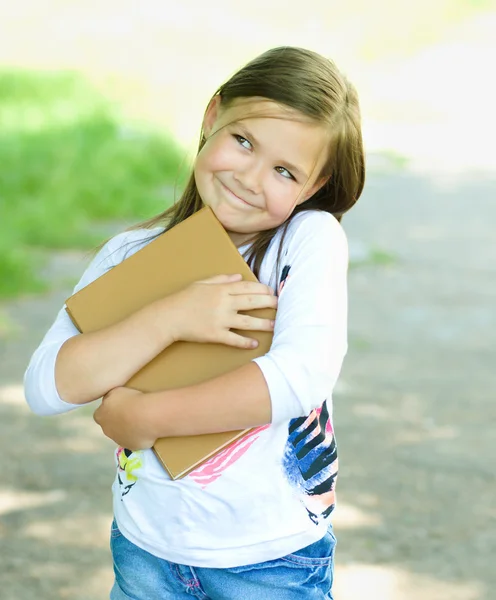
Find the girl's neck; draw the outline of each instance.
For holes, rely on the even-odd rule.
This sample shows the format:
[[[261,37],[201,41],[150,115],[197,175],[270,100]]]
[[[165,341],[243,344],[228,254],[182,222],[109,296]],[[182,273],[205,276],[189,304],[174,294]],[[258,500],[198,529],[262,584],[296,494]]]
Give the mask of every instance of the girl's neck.
[[[254,235],[252,234],[245,234],[234,232],[227,231],[230,238],[237,248],[247,245],[251,241],[253,241]]]

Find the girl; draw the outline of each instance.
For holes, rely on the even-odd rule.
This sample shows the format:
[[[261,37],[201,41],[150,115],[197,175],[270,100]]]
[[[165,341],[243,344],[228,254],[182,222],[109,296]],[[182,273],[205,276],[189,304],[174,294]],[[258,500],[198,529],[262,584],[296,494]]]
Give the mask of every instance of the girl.
[[[347,347],[347,243],[339,221],[358,199],[364,184],[364,164],[358,100],[354,89],[330,61],[308,50],[284,47],[270,50],[249,63],[218,89],[206,109],[198,152],[187,188],[176,205],[135,229],[113,237],[99,252],[75,287],[76,291],[140,248],[205,205],[209,205],[261,282],[244,282],[239,275],[224,275],[191,285],[180,292],[153,303],[114,326],[92,333],[79,335],[63,308],[34,354],[25,374],[26,399],[37,414],[61,413],[103,397],[94,419],[116,444],[116,477],[113,488],[115,518],[110,532],[115,578],[110,599],[148,600],[190,598],[221,600],[285,600],[330,598],[335,540],[330,522],[338,464],[331,415],[331,396]],[[170,344],[178,340],[222,343],[247,349],[254,342],[230,330],[264,330],[273,328],[275,337],[269,353],[234,371],[195,386],[155,393],[143,393],[123,387],[130,377]],[[254,427],[251,434],[178,481],[171,481],[150,448],[158,437],[200,434]],[[275,323],[238,314],[245,309],[278,306]]]

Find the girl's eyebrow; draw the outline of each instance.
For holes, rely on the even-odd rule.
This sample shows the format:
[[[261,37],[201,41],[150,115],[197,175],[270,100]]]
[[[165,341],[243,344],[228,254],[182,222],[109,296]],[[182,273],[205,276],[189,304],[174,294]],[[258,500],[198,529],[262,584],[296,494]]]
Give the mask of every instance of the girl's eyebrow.
[[[282,163],[287,167],[289,171],[293,172],[299,175],[299,177],[309,180],[309,176],[300,168],[285,160],[282,161]],[[244,135],[252,142],[256,145],[259,145],[259,143],[252,133],[248,130],[246,126],[239,124],[239,128]]]

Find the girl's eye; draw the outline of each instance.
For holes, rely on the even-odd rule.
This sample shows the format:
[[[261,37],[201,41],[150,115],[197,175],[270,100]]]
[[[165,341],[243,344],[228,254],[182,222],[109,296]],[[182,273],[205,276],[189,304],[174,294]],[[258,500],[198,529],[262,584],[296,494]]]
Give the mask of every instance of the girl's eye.
[[[235,134],[233,136],[241,146],[247,149],[251,149],[252,147],[251,143],[245,138],[239,135]]]
[[[295,177],[285,168],[280,166],[276,167],[275,166],[276,171],[282,175],[283,177],[296,181]]]

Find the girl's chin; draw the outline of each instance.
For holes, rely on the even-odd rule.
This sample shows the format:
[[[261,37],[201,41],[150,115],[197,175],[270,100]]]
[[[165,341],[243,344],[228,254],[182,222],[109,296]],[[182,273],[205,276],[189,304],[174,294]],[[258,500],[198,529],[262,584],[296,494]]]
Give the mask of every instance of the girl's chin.
[[[238,213],[233,214],[229,207],[221,205],[210,205],[206,203],[203,204],[210,206],[210,207],[217,218],[229,235],[234,243],[239,246],[253,238],[257,232],[250,231],[246,231],[246,216]]]
[[[211,208],[217,218],[225,228],[230,230],[237,231],[244,228],[240,225],[243,220],[242,215],[237,214],[233,214],[232,210],[227,210],[223,207],[211,206]]]
[[[219,221],[227,232],[229,236],[236,246],[240,246],[254,237],[257,233],[243,231],[239,226],[239,222],[236,222],[234,219],[224,218],[220,215],[216,215]]]

